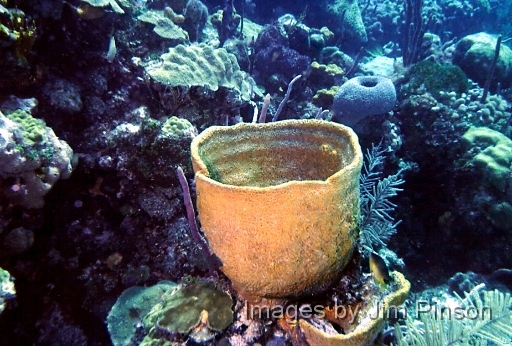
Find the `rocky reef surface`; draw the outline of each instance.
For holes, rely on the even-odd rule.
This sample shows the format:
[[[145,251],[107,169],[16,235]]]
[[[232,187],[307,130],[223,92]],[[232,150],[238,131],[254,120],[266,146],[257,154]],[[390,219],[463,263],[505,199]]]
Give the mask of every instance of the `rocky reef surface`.
[[[402,304],[410,288],[409,302],[426,296],[429,300],[448,292],[479,292],[480,283],[504,293],[512,289],[512,255],[508,247],[512,240],[512,56],[508,40],[497,35],[510,31],[510,6],[495,7],[492,2],[465,0],[422,1],[404,1],[281,1],[273,7],[262,1],[136,0],[0,1],[0,345],[133,345],[137,344],[278,345],[335,344],[345,334],[353,338],[351,343],[394,342],[391,323],[352,324],[333,315],[333,306],[370,309],[375,299]],[[367,163],[373,158],[373,173],[361,182],[361,228],[354,254],[336,282],[312,298],[294,297],[271,306],[292,309],[254,318],[254,312],[220,269],[219,259],[205,248],[203,233],[194,234],[177,170],[182,167],[194,205],[196,194],[190,148],[192,140],[209,127],[292,119],[320,119],[342,123],[347,104],[358,114],[350,117]],[[387,178],[394,188],[383,206],[389,218],[372,215],[371,188]],[[380,273],[371,273],[367,256],[377,252],[390,269],[390,285],[374,282]],[[324,314],[302,318],[301,312],[319,305]],[[277,264],[292,252],[274,253]],[[383,78],[382,91],[371,89]],[[358,80],[360,87],[345,90]],[[202,305],[192,301],[199,295]]]

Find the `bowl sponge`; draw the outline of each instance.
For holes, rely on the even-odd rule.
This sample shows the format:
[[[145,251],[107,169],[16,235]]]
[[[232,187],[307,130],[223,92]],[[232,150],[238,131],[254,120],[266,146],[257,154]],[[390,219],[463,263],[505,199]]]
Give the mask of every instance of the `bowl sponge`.
[[[359,76],[349,80],[341,86],[334,98],[333,109],[333,120],[348,126],[353,126],[365,117],[385,113],[393,109],[396,101],[396,91],[394,85],[391,80],[385,77],[377,76]]]

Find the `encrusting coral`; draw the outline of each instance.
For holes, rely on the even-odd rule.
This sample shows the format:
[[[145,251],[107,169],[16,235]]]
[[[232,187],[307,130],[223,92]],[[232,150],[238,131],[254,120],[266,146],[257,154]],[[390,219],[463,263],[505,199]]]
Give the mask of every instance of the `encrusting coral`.
[[[71,174],[75,160],[72,150],[67,143],[56,136],[51,128],[47,127],[43,120],[34,118],[23,110],[17,110],[6,115],[0,112],[0,182],[2,182],[2,197],[9,199],[11,203],[28,208],[41,208],[44,204],[44,196],[59,179],[67,179]]]
[[[124,346],[132,343],[136,333],[137,325],[151,310],[155,305],[161,301],[161,297],[165,292],[175,290],[179,285],[169,281],[162,281],[155,285],[149,287],[133,286],[125,290],[118,298],[116,302],[112,307],[107,317],[107,325],[111,340],[114,346]]]
[[[242,297],[253,302],[266,298],[270,302],[284,298],[319,292],[337,278],[351,257],[357,237],[357,223],[359,215],[359,190],[358,181],[363,157],[356,135],[350,128],[333,123],[316,120],[288,120],[264,124],[240,124],[230,127],[210,127],[193,140],[191,151],[194,170],[196,174],[197,203],[200,221],[212,250],[223,262],[222,270],[231,280],[235,288]]]

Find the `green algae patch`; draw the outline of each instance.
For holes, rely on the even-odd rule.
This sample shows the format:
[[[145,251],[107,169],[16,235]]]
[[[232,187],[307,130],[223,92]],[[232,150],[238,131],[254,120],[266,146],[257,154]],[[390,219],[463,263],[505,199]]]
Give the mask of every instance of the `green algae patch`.
[[[469,88],[469,80],[463,71],[457,66],[446,64],[441,64],[427,60],[423,60],[412,67],[408,73],[408,77],[410,82],[414,88],[419,88],[423,83],[425,87],[436,99],[442,91],[448,92],[453,91],[460,93],[467,92]]]

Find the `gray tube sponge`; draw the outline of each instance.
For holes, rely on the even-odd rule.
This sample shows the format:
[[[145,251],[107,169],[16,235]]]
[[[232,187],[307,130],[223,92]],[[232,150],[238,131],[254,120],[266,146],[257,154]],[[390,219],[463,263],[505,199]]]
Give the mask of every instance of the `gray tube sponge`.
[[[351,127],[364,118],[368,116],[386,113],[394,108],[396,100],[396,91],[394,85],[391,80],[385,77],[377,76],[359,76],[349,80],[340,87],[334,98],[333,109],[333,120]]]

